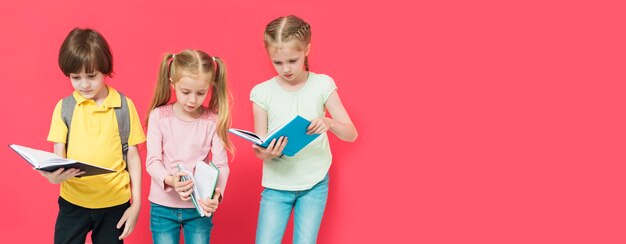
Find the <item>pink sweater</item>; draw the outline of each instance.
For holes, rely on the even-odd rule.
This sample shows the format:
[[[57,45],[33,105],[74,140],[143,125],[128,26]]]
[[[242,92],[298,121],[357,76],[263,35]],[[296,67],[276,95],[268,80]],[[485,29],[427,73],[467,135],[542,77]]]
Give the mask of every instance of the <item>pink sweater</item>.
[[[227,154],[223,143],[216,133],[217,127],[217,115],[211,112],[205,111],[200,118],[194,121],[181,120],[175,116],[172,105],[168,104],[157,108],[152,111],[149,117],[147,136],[147,150],[146,169],[151,177],[151,183],[149,201],[164,206],[176,208],[194,208],[193,202],[181,200],[177,192],[170,186],[164,184],[164,180],[167,175],[172,175],[178,171],[177,164],[183,164],[185,168],[189,170],[194,168],[196,162],[200,161],[209,162],[208,156],[211,152],[211,161],[220,170],[217,185],[224,194],[229,172]]]

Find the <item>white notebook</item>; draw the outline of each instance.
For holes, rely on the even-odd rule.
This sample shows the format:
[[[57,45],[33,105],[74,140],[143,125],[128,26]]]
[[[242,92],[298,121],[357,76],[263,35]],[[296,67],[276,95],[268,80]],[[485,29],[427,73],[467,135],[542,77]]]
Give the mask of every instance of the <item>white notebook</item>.
[[[216,187],[217,181],[219,175],[219,171],[217,167],[211,162],[207,163],[201,161],[196,163],[195,168],[193,173],[186,169],[180,164],[177,165],[179,171],[188,173],[188,175],[182,179],[187,180],[191,179],[193,183],[193,191],[191,197],[195,207],[199,214],[203,217],[205,216],[203,209],[200,206],[197,199],[205,199],[212,198]]]

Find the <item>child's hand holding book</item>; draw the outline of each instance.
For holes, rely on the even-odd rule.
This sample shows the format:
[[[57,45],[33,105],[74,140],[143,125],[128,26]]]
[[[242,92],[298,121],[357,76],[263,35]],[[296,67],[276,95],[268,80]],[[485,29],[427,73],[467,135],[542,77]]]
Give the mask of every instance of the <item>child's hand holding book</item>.
[[[322,134],[326,132],[330,129],[332,124],[331,125],[332,120],[330,118],[324,117],[320,117],[311,121],[311,123],[307,128],[307,135],[318,134]]]
[[[217,188],[216,186],[213,196],[213,198],[201,199],[200,199],[199,203],[201,207],[204,212],[205,216],[209,217],[213,214],[212,213],[216,212],[219,205],[219,203],[221,196],[221,191],[218,186]]]
[[[193,191],[193,182],[186,172],[182,171],[178,172],[176,172],[173,177],[174,179],[173,186],[175,191],[179,194],[181,199],[186,201],[191,199],[191,195]]]
[[[85,173],[85,172],[75,168],[70,168],[66,170],[64,168],[60,168],[52,172],[50,172],[34,169],[37,170],[43,177],[47,178],[50,183],[55,184],[59,184],[64,181],[74,177],[79,176]]]
[[[282,156],[282,152],[287,144],[288,140],[287,137],[281,137],[277,140],[276,138],[272,140],[267,148],[264,148],[256,144],[252,145],[256,156],[260,159],[265,160],[273,159],[274,158],[280,157]]]

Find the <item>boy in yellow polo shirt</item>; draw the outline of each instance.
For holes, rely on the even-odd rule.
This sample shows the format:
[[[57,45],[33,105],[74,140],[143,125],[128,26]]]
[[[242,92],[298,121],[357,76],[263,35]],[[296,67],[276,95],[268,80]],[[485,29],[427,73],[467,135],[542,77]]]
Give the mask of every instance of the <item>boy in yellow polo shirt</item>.
[[[123,239],[132,232],[137,220],[141,203],[141,161],[136,145],[145,142],[145,137],[137,112],[131,100],[104,83],[105,76],[112,76],[112,57],[106,40],[95,30],[74,28],[66,38],[61,47],[59,55],[59,65],[63,73],[70,78],[71,84],[75,90],[72,95],[60,101],[56,106],[53,115],[48,140],[54,143],[54,153],[60,156],[90,163],[115,170],[117,172],[84,177],[75,177],[85,173],[75,169],[60,169],[54,172],[38,171],[53,184],[61,184],[60,196],[58,200],[59,210],[55,227],[54,243],[85,243],[87,232],[92,231],[92,243],[123,243]],[[126,123],[120,123],[120,115],[126,118]],[[133,199],[132,206],[130,202],[131,195]]]

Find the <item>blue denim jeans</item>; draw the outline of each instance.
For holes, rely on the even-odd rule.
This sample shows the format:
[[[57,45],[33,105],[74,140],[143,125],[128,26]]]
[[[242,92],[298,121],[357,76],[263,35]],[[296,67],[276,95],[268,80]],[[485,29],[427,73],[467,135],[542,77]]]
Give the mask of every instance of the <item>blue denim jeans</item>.
[[[262,193],[260,208],[256,233],[256,244],[280,244],[282,240],[290,214],[294,210],[294,224],[293,243],[316,243],[317,236],[324,212],[328,194],[328,174],[326,177],[312,188],[307,190],[299,191],[285,191],[265,188]]]
[[[195,208],[173,208],[167,207],[153,203],[151,203],[150,218],[150,227],[152,234],[153,243],[157,244],[161,243],[162,244],[179,243],[180,237],[180,231],[182,226],[184,237],[184,243],[209,243],[211,231],[213,226],[212,221],[212,217],[200,217]]]

